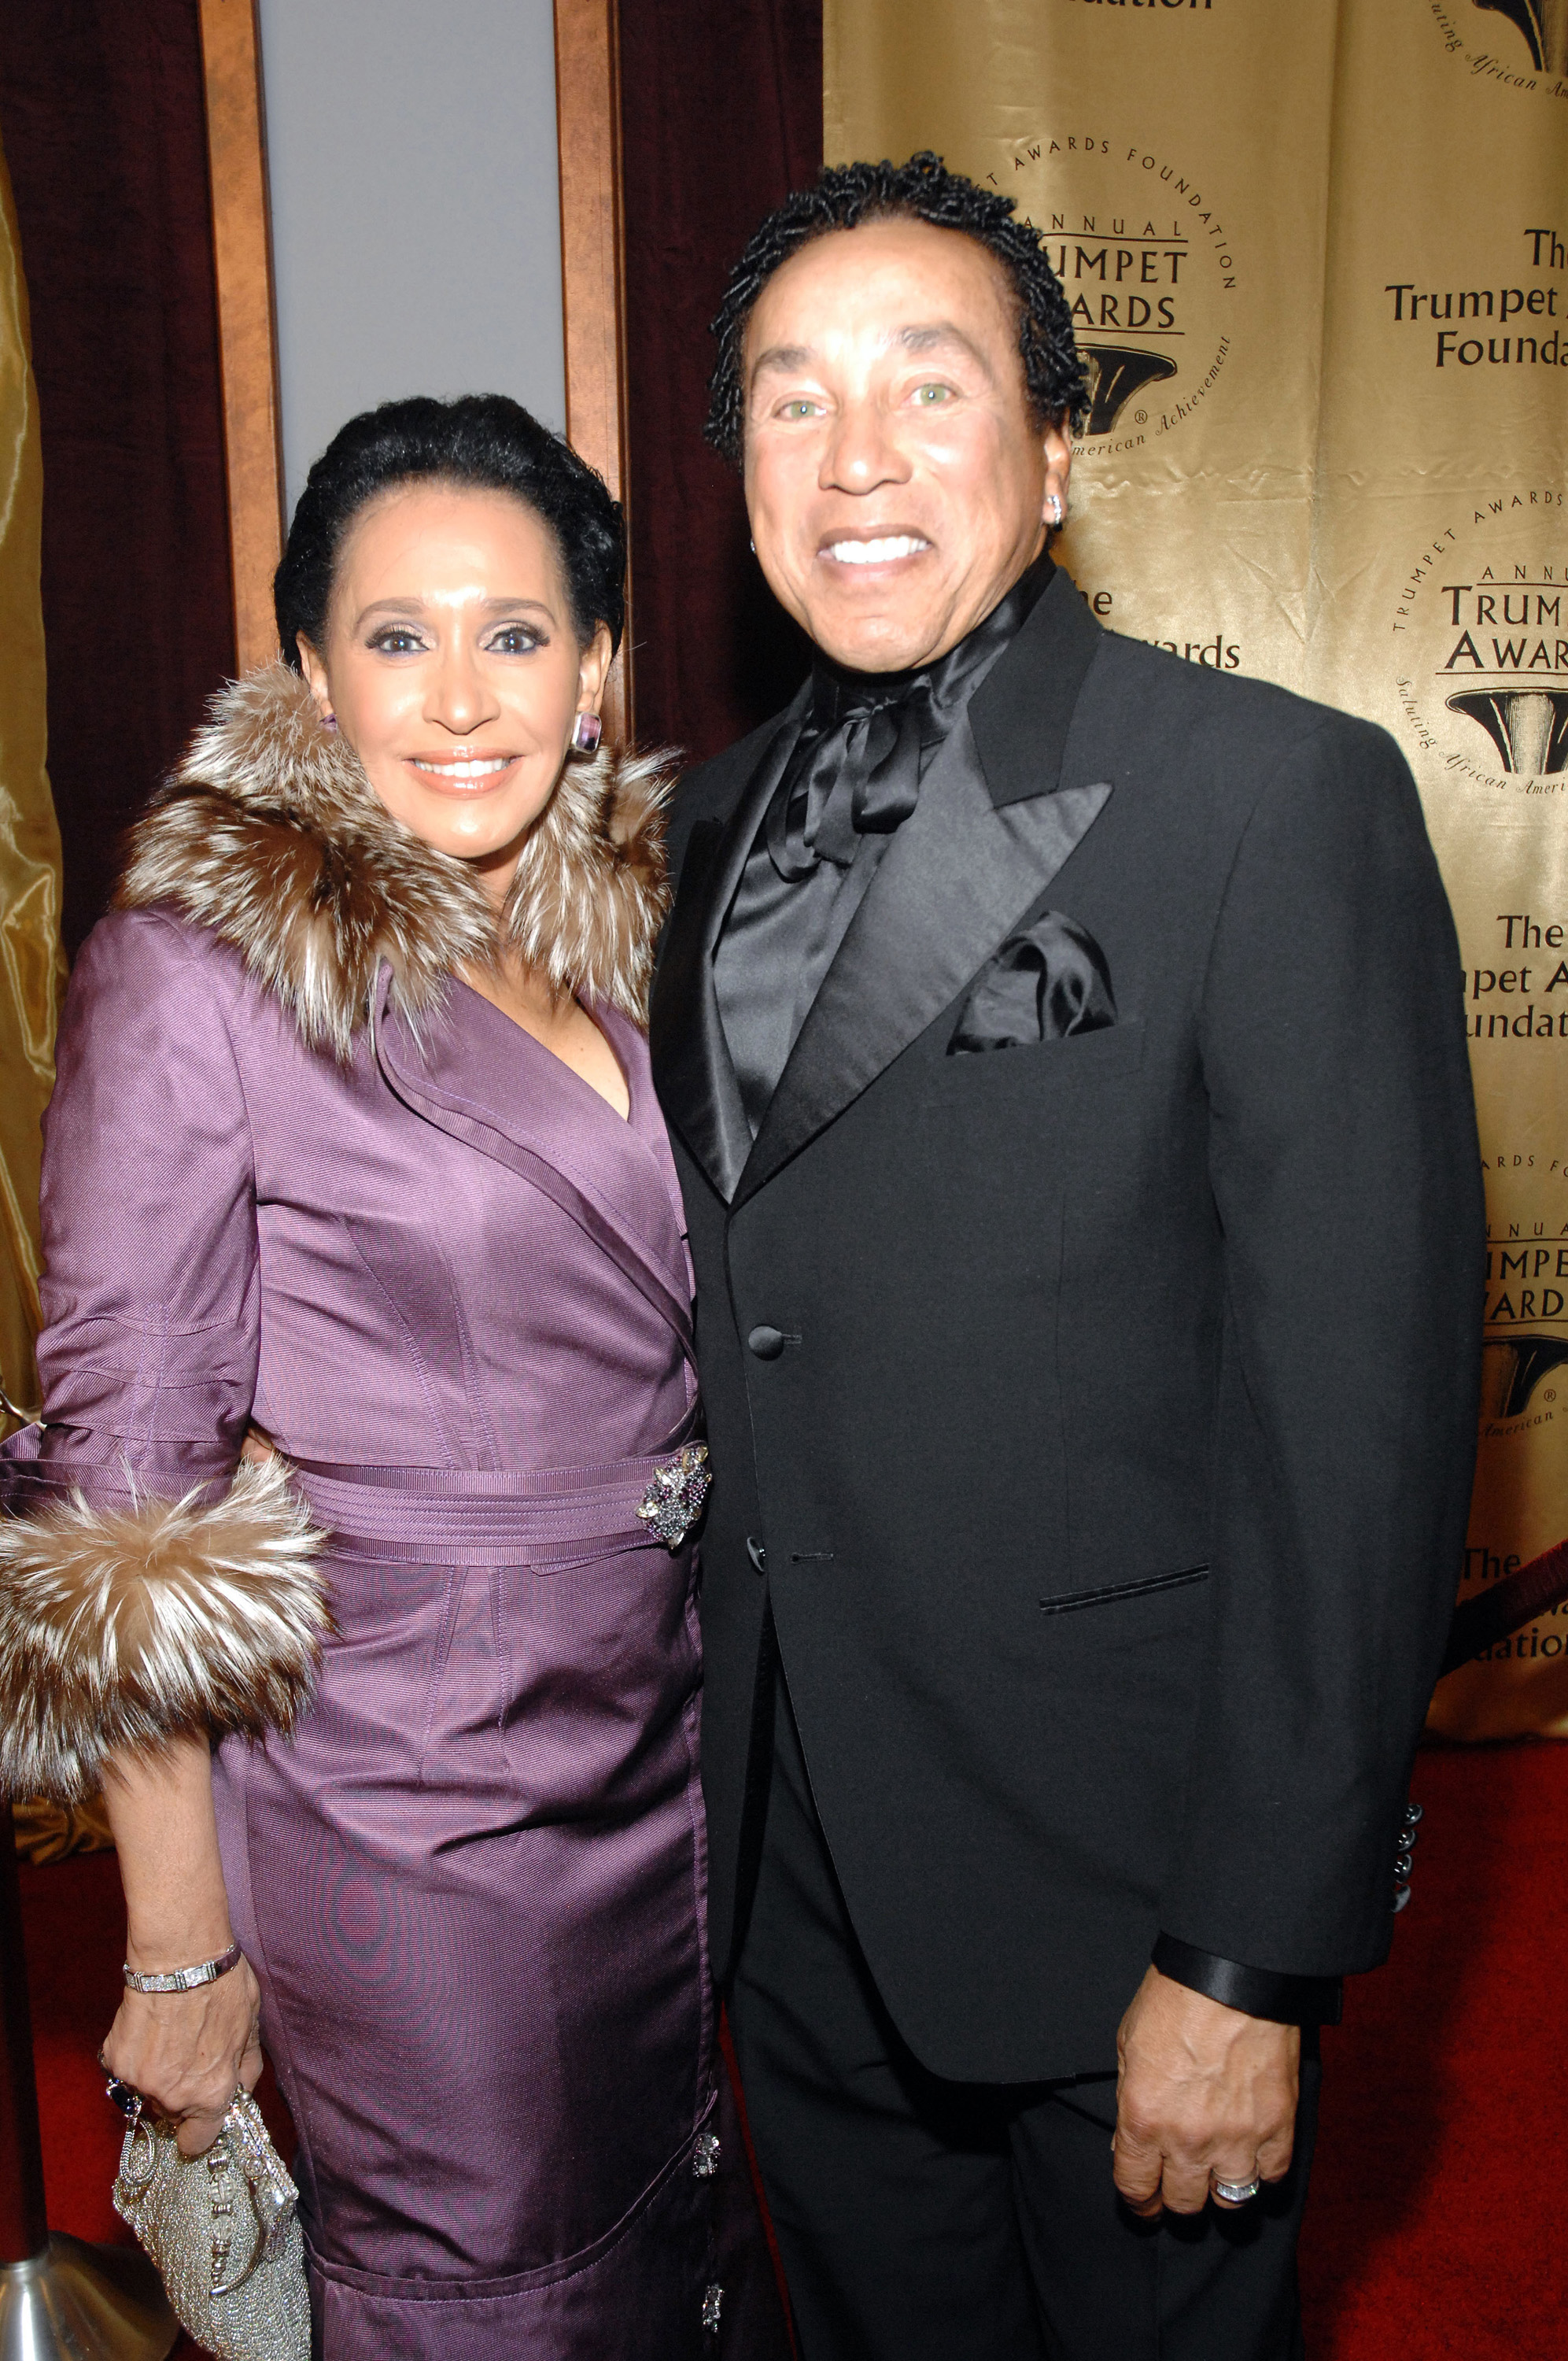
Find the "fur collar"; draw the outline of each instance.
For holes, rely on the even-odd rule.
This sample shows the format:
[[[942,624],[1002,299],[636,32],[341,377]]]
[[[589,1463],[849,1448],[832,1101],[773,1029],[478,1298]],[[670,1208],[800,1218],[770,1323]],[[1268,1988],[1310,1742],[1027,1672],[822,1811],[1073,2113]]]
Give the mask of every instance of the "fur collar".
[[[424,844],[381,806],[351,749],[322,726],[305,682],[280,662],[231,685],[214,700],[210,719],[133,832],[130,859],[115,898],[122,908],[168,902],[241,951],[252,973],[293,1013],[305,1042],[349,1059],[356,1031],[367,1018],[379,961],[390,962],[395,1005],[413,1022],[435,1005],[455,969],[493,963],[503,938],[559,988],[602,1000],[643,1022],[653,945],[667,903],[663,854],[664,808],[671,781],[660,760],[600,751],[591,763],[573,759],[525,846],[499,928],[491,904],[467,865]]]

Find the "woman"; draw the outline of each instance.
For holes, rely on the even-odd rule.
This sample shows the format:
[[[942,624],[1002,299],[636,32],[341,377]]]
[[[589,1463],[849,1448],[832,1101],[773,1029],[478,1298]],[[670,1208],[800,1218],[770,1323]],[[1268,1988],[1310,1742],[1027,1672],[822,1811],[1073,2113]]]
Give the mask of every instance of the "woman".
[[[78,1795],[102,1777],[123,1869],[133,1975],[214,1964],[197,1990],[126,1994],[104,2048],[111,2070],[179,2120],[188,2153],[210,2144],[236,2083],[254,2084],[264,2042],[292,2112],[318,2341],[326,2356],[677,2356],[701,2351],[713,2147],[691,1526],[703,1489],[682,1212],[639,1024],[662,907],[661,784],[651,764],[587,754],[624,609],[622,521],[599,478],[512,401],[391,403],[346,425],[310,474],[276,582],[283,663],[230,689],[137,829],[115,906],[81,954],[63,1026],[45,1162],[45,1411],[28,1508],[0,1540],[0,1765],[12,1790]]]

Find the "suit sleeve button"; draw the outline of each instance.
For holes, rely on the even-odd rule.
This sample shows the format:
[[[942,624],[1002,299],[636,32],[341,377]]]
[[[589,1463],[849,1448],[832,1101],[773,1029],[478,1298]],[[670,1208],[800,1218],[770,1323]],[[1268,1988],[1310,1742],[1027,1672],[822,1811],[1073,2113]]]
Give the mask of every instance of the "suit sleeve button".
[[[753,1537],[748,1536],[745,1544],[748,1555],[755,1570],[760,1574],[766,1574],[767,1555],[765,1545]]]
[[[773,1360],[781,1355],[785,1341],[783,1333],[773,1326],[764,1324],[754,1327],[750,1333],[747,1341],[749,1348],[758,1359]]]

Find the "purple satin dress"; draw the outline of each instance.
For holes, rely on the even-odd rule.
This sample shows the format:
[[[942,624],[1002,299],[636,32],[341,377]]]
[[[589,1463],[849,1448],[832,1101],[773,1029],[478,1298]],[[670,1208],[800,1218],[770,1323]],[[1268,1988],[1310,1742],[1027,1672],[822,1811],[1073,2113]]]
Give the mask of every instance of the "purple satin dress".
[[[46,1148],[45,1473],[110,1506],[134,1484],[167,1496],[229,1475],[252,1417],[291,1459],[332,1546],[326,1563],[334,1619],[317,1699],[292,1741],[224,1741],[214,1765],[221,1843],[236,1930],[262,1983],[264,2037],[293,2116],[320,2351],[330,2360],[680,2361],[701,2353],[709,2184],[694,2174],[694,2148],[713,2108],[693,1551],[662,1546],[634,1517],[655,1459],[692,1429],[690,1286],[678,1190],[639,1033],[613,1012],[596,1012],[629,1080],[630,1120],[466,985],[416,1035],[385,1005],[348,1069],[302,1047],[291,1020],[212,933],[155,909],[110,917],[85,947],[71,986]]]

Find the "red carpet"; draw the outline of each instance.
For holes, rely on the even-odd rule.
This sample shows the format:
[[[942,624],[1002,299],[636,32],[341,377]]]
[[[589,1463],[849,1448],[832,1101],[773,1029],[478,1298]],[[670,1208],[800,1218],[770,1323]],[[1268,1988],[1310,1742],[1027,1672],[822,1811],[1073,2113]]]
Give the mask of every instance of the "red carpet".
[[[1422,1750],[1412,1792],[1425,1808],[1409,1905],[1398,1923],[1389,1967],[1349,1984],[1343,2026],[1326,2034],[1323,2122],[1303,2237],[1302,2269],[1310,2361],[1559,2361],[1568,2351],[1568,2304],[1557,2242],[1568,2208],[1562,2026],[1568,1972],[1568,1743]]]
[[[1568,2315],[1556,2239],[1568,2211],[1568,2142],[1564,2142],[1560,2011],[1568,1992],[1568,1744],[1422,1752],[1413,1790],[1426,1808],[1411,1905],[1399,1922],[1391,1966],[1350,1986],[1344,2026],[1325,2036],[1325,2114],[1301,2258],[1311,2361],[1561,2361],[1568,2347]],[[119,2139],[93,2059],[115,2004],[121,1927],[114,1858],[99,1855],[23,1872],[51,2224],[92,2240],[123,2235],[108,2199]]]

